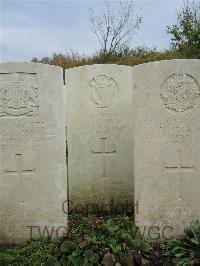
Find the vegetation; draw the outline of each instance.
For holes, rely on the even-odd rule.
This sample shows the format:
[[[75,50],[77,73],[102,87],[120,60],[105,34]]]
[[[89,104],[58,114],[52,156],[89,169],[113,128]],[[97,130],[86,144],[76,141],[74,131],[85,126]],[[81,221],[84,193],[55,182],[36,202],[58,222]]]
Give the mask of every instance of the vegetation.
[[[142,237],[139,230],[128,217],[121,217],[119,216],[113,219],[106,219],[105,221],[101,218],[97,218],[92,216],[84,220],[84,223],[80,226],[76,226],[71,231],[68,238],[62,243],[61,248],[63,256],[62,259],[63,263],[67,262],[67,265],[99,265],[99,263],[103,263],[107,265],[114,265],[117,261],[123,265],[128,265],[128,259],[133,261],[133,257],[130,256],[135,252],[139,252],[143,255],[147,254],[151,248],[149,243],[146,238]],[[109,260],[110,264],[107,264]]]
[[[36,265],[56,265],[79,266],[83,265],[87,266],[94,265],[98,265],[102,262],[106,265],[114,265],[114,263],[118,261],[123,265],[127,265],[127,258],[132,255],[133,251],[145,254],[150,251],[150,245],[146,239],[142,237],[137,227],[130,221],[128,217],[118,217],[114,219],[104,219],[91,216],[80,220],[78,224],[72,225],[67,238],[59,241],[57,240],[36,240],[29,242],[22,247],[17,249],[12,249],[8,250],[4,253],[0,254],[0,265]]]
[[[101,47],[100,53],[104,56],[111,56],[117,54],[122,49],[127,46],[129,42],[133,37],[133,36],[139,28],[139,26],[142,20],[142,17],[138,15],[134,16],[133,7],[133,2],[131,1],[120,2],[118,3],[115,2],[114,7],[115,7],[119,4],[118,8],[113,8],[110,1],[105,0],[103,3],[104,5],[105,11],[101,14],[97,16],[95,15],[94,10],[90,9],[90,15],[91,29],[97,38],[99,43]]]
[[[51,57],[44,57],[40,60],[36,58],[32,58],[32,62],[49,64],[59,66],[66,69],[79,66],[95,64],[105,64],[103,63],[112,64],[127,65],[132,66],[140,64],[149,62],[163,60],[176,59],[187,58],[179,52],[175,51],[165,50],[167,51],[160,52],[155,49],[150,49],[146,47],[137,47],[133,49],[125,48],[116,54],[108,56],[103,55],[102,53],[98,53],[90,56],[79,55],[78,53],[71,52],[66,54],[58,53],[53,54]]]
[[[162,244],[164,254],[170,257],[174,265],[188,266],[191,265],[200,265],[200,219],[196,224],[192,226],[185,229],[184,232],[183,236],[176,240],[169,241]]]
[[[94,16],[94,11],[90,10],[91,14],[90,18],[91,24],[91,29],[95,34],[101,46],[100,51],[95,54],[89,56],[81,55],[72,51],[65,54],[59,53],[55,53],[50,57],[43,57],[42,59],[34,58],[33,57],[32,62],[42,63],[60,66],[64,69],[85,65],[109,63],[119,64],[133,66],[139,64],[155,61],[172,59],[195,58],[200,58],[200,4],[198,1],[188,2],[184,2],[184,7],[177,15],[177,24],[167,27],[167,31],[171,36],[171,48],[163,51],[158,51],[155,49],[150,49],[144,46],[131,49],[128,45],[129,40],[133,37],[141,22],[142,18],[137,15],[134,19],[133,12],[133,6],[132,1],[124,3],[120,3],[120,9],[116,10],[112,8],[109,1],[104,1],[105,8],[105,12],[98,16]]]
[[[59,253],[59,241],[57,240],[41,239],[37,240],[33,240],[29,242],[28,242],[23,246],[19,248],[9,249],[4,253],[0,253],[0,265],[3,266],[28,266],[35,265],[33,266],[48,265],[52,265],[57,261],[57,257]]]
[[[178,13],[177,18],[177,24],[173,25],[170,27],[168,27],[168,33],[172,35],[171,41],[172,49],[178,51],[182,54],[188,58],[200,58],[200,2],[198,1],[192,1],[190,2],[186,1],[185,0],[183,9]]]
[[[133,6],[132,1],[121,3],[119,10],[116,10],[111,6],[110,1],[104,1],[105,11],[98,16],[95,16],[94,11],[90,10],[91,29],[97,37],[101,47],[97,53],[89,56],[81,55],[72,51],[66,54],[56,53],[49,57],[43,57],[42,59],[34,58],[33,57],[32,62],[36,62],[50,64],[59,66],[65,69],[85,65],[109,63],[119,64],[133,66],[139,64],[155,61],[172,59],[195,58],[200,58],[200,2],[196,1],[190,2],[185,1],[183,9],[177,14],[177,24],[167,27],[167,31],[171,36],[171,46],[168,50],[158,51],[155,48],[151,49],[144,46],[131,49],[129,46],[129,41],[134,35],[139,28],[142,18],[138,16],[133,16]]]
[[[7,250],[0,254],[0,266],[27,266],[31,265],[38,266],[45,266],[49,265],[60,266],[82,266],[103,265],[107,266],[116,265],[120,266],[141,265],[161,265],[168,266],[173,265],[180,266],[200,265],[200,221],[190,227],[185,229],[183,236],[176,240],[172,240],[159,243],[152,243],[146,237],[142,236],[139,230],[128,217],[118,216],[111,218],[89,216],[84,218],[79,215],[75,215],[71,220],[70,229],[66,238],[56,240],[48,239],[40,239],[27,242],[24,246]]]

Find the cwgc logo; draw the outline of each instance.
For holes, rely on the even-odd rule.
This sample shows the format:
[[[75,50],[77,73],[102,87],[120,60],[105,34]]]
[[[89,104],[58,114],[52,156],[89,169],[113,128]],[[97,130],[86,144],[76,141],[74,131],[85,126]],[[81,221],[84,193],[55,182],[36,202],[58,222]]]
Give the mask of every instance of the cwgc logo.
[[[172,75],[165,79],[162,85],[161,90],[161,97],[163,100],[165,107],[169,110],[178,113],[183,113],[183,112],[191,110],[195,105],[197,99],[200,95],[200,89],[198,84],[196,80],[191,76],[187,74],[183,73],[177,73]]]
[[[98,109],[99,108],[106,108],[110,106],[114,103],[117,98],[119,93],[119,89],[117,84],[115,80],[110,77],[104,75],[100,75],[100,76],[94,78],[89,82],[88,86],[91,92],[91,97],[92,101]]]
[[[38,101],[38,92],[35,79],[31,77],[26,77],[20,78],[16,76],[11,79],[13,80],[1,79],[0,80],[0,117],[11,116],[34,116],[38,115],[39,102]]]

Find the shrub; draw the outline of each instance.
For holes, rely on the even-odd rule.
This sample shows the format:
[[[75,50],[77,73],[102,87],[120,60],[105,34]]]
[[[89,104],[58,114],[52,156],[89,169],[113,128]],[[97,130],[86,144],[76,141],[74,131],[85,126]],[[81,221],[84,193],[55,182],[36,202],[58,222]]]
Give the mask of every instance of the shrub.
[[[137,47],[133,49],[125,48],[117,53],[110,55],[106,55],[100,52],[97,53],[90,56],[79,55],[79,54],[72,51],[66,54],[59,53],[55,53],[50,57],[44,57],[40,60],[36,58],[32,58],[32,62],[39,63],[49,64],[59,66],[65,69],[71,68],[79,66],[95,64],[116,64],[133,66],[139,64],[156,61],[163,60],[178,59],[185,58],[184,55],[177,51],[166,50],[164,51],[158,52],[155,48],[151,49],[141,46],[143,47]]]
[[[119,217],[114,220],[110,219],[105,220],[101,219],[91,216],[91,217],[84,219],[84,223],[77,227],[77,226],[70,231],[68,237],[62,242],[61,247],[61,253],[62,257],[61,261],[62,265],[88,265],[97,265],[107,258],[108,258],[114,262],[119,262],[123,265],[127,265],[126,263],[126,259],[133,254],[134,251],[137,251],[141,254],[146,254],[150,251],[151,247],[148,241],[143,237],[141,235],[139,230],[128,217]]]

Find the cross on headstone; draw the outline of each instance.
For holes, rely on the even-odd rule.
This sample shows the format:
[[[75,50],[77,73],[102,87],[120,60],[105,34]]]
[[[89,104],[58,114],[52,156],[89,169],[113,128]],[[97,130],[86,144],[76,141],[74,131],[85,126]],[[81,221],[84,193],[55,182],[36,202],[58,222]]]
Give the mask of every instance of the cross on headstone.
[[[16,169],[5,169],[5,173],[8,175],[22,176],[32,174],[34,173],[35,169],[33,168],[29,169],[31,168],[23,169],[22,166],[22,155],[21,153],[17,153],[15,154],[17,165]],[[22,198],[22,200],[18,203],[23,204],[24,202],[24,194],[23,196],[24,190],[22,185],[22,190],[21,194],[23,195]]]
[[[181,177],[183,172],[193,172],[195,168],[194,166],[186,165],[184,165],[182,164],[181,151],[178,151],[178,153],[179,165],[175,166],[167,166],[164,168],[168,171],[176,172],[178,173],[177,180],[177,200],[181,200],[183,199],[182,195],[181,184]]]
[[[31,174],[35,171],[34,167],[33,169],[22,169],[22,154],[18,153],[16,155],[15,153],[17,164],[17,169],[13,170],[14,169],[10,170],[6,169],[5,172],[10,175],[17,175],[19,176],[27,174]]]
[[[103,174],[102,178],[105,179],[109,178],[108,177],[107,174],[106,159],[106,155],[111,155],[115,153],[116,151],[116,149],[108,150],[106,148],[106,142],[107,138],[100,138],[101,142],[101,149],[98,151],[94,151],[93,149],[92,153],[95,154],[100,154],[98,155],[102,154],[102,160],[103,170]]]

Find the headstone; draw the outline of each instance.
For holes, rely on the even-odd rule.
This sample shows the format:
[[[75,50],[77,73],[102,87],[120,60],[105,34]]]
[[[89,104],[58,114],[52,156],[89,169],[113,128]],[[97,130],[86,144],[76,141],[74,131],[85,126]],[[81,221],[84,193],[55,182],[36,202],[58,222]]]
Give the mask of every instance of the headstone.
[[[85,212],[113,212],[130,211],[133,206],[133,172],[132,168],[133,148],[132,119],[132,68],[127,66],[107,65],[90,65],[66,70],[67,104],[67,114],[66,118],[68,150],[68,169],[70,210]]]
[[[0,225],[0,244],[20,243],[33,237],[47,236],[48,232],[52,237],[56,237],[66,231],[67,218],[65,214],[62,210],[62,203],[67,198],[66,179],[65,142],[64,113],[64,89],[62,77],[62,69],[57,67],[39,64],[29,63],[2,63],[0,66]]]
[[[134,92],[134,133],[135,143],[134,147],[135,191],[135,201],[138,202],[139,208],[138,213],[136,213],[136,222],[145,230],[145,226],[153,232],[153,228],[160,231],[162,238],[173,236],[182,233],[183,228],[195,221],[200,217],[200,60],[171,60],[145,64],[133,67]]]

